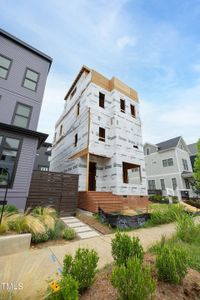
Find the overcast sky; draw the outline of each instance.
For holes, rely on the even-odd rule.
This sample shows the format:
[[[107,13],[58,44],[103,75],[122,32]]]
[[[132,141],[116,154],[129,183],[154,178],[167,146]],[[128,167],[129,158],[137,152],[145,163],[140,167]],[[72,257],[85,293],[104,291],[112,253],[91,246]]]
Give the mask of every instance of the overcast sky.
[[[189,143],[195,142],[200,136],[200,0],[58,0],[36,0],[32,1],[18,0],[0,0],[1,15],[0,20],[0,26],[7,31],[49,55],[53,58],[53,64],[49,74],[45,92],[38,130],[50,134],[48,141],[52,140],[55,122],[63,110],[65,94],[77,73],[83,64],[95,69],[110,79],[113,75],[137,90],[140,100],[140,108],[143,126],[143,140],[155,143],[180,135]]]

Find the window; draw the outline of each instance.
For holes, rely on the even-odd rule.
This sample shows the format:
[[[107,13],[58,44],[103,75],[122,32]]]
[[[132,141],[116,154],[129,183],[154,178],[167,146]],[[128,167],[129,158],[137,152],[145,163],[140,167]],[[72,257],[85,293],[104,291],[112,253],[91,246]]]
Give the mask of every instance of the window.
[[[60,126],[60,131],[59,135],[61,136],[63,131],[63,125]]]
[[[8,58],[4,56],[0,55],[0,78],[7,79],[8,75],[11,65],[12,62],[11,59]]]
[[[177,182],[176,178],[172,178],[172,186],[173,190],[176,190],[177,186]]]
[[[105,106],[104,107],[105,103],[105,95],[103,93],[99,92],[99,107],[100,107],[104,108]]]
[[[130,106],[132,118],[133,116],[135,118],[136,115],[135,110],[135,106],[131,104]]]
[[[49,167],[47,166],[45,166],[39,165],[38,168],[40,171],[47,171],[45,172],[49,171]]]
[[[183,166],[184,170],[188,171],[189,170],[188,165],[188,163],[186,159],[182,159]]]
[[[148,189],[151,190],[156,190],[155,180],[148,180]]]
[[[133,145],[134,148],[138,149],[138,146],[137,145]]]
[[[124,162],[122,163],[123,171],[123,183],[140,184],[141,182],[141,175],[140,166],[138,165],[133,164]]]
[[[173,159],[171,158],[163,160],[162,159],[163,167],[173,166]]]
[[[150,154],[150,150],[151,149],[147,148],[146,153],[148,156]]]
[[[54,142],[56,142],[56,135],[57,135],[55,131],[54,136]]]
[[[19,103],[17,103],[15,109],[15,111],[13,117],[12,123],[13,125],[18,126],[24,128],[28,128],[30,121],[31,114],[32,110],[32,107]]]
[[[14,179],[19,155],[21,143],[20,139],[13,138],[9,136],[5,136],[1,135],[0,138],[0,185],[1,187],[6,186],[9,182],[9,187],[13,187],[12,186]]]
[[[28,68],[27,67],[25,74],[24,80],[23,83],[23,87],[24,87],[33,91],[36,91],[38,83],[39,77],[39,73],[36,72]]]
[[[185,183],[186,189],[190,189],[190,184],[188,179],[185,179]]]
[[[105,142],[105,129],[100,127],[99,128],[99,141],[101,141]]]
[[[161,187],[162,190],[165,190],[165,183],[164,179],[160,179]]]
[[[77,146],[78,138],[78,134],[75,134],[75,139],[74,144],[75,148]]]
[[[125,100],[120,99],[120,106],[121,112],[125,113]]]
[[[80,101],[77,105],[77,116],[79,116],[80,112]]]

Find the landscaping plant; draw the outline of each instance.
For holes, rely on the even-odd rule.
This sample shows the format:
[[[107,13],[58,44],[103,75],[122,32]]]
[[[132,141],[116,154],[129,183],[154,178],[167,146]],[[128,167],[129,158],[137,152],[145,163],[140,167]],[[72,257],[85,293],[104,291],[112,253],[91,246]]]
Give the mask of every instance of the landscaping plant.
[[[46,299],[51,300],[78,300],[78,284],[76,280],[69,275],[67,275],[61,279],[58,283],[53,282],[47,291],[47,295]]]
[[[139,242],[139,238],[135,237],[130,238],[127,234],[118,232],[116,234],[114,239],[112,239],[112,255],[116,264],[119,265],[125,264],[126,265],[128,259],[137,256],[140,261],[142,261],[144,256],[144,252],[142,247]]]
[[[72,240],[76,237],[76,233],[74,229],[72,228],[65,228],[63,232],[63,238],[67,240]]]
[[[170,246],[165,244],[165,245],[161,247],[157,254],[156,261],[156,266],[159,280],[168,282],[176,284],[180,284],[182,280],[185,276],[187,272],[188,265],[186,253],[183,249],[173,246],[175,247],[170,247]]]
[[[71,255],[66,255],[63,262],[63,276],[70,275],[78,282],[79,287],[79,291],[81,292],[88,288],[93,282],[97,269],[97,265],[99,258],[96,251],[95,250],[91,250],[84,248],[79,248],[76,252],[75,256],[73,259]]]
[[[123,264],[119,266],[115,266],[113,270],[111,279],[112,285],[118,290],[119,299],[124,300],[143,300],[154,299],[154,295],[156,287],[156,281],[152,277],[151,270],[149,266],[143,266],[141,260],[136,255],[135,257],[127,260],[126,266]]]

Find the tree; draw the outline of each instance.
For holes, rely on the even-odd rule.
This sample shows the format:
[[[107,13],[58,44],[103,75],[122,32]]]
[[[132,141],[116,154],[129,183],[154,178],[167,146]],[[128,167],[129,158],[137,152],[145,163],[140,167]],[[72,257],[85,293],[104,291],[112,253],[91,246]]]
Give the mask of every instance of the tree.
[[[194,184],[196,193],[199,194],[200,194],[200,138],[197,143],[197,153],[195,158],[194,167],[194,176],[195,182]]]

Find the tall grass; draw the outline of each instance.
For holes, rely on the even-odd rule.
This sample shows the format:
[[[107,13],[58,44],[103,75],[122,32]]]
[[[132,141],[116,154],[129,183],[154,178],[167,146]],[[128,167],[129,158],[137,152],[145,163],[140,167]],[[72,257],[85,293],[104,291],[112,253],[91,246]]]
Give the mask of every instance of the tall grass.
[[[157,225],[170,223],[176,221],[178,217],[179,217],[184,214],[185,214],[185,209],[183,205],[179,204],[168,204],[170,205],[164,204],[154,204],[150,206],[151,218],[150,220],[146,222],[145,226],[147,227],[149,226],[153,226]]]

